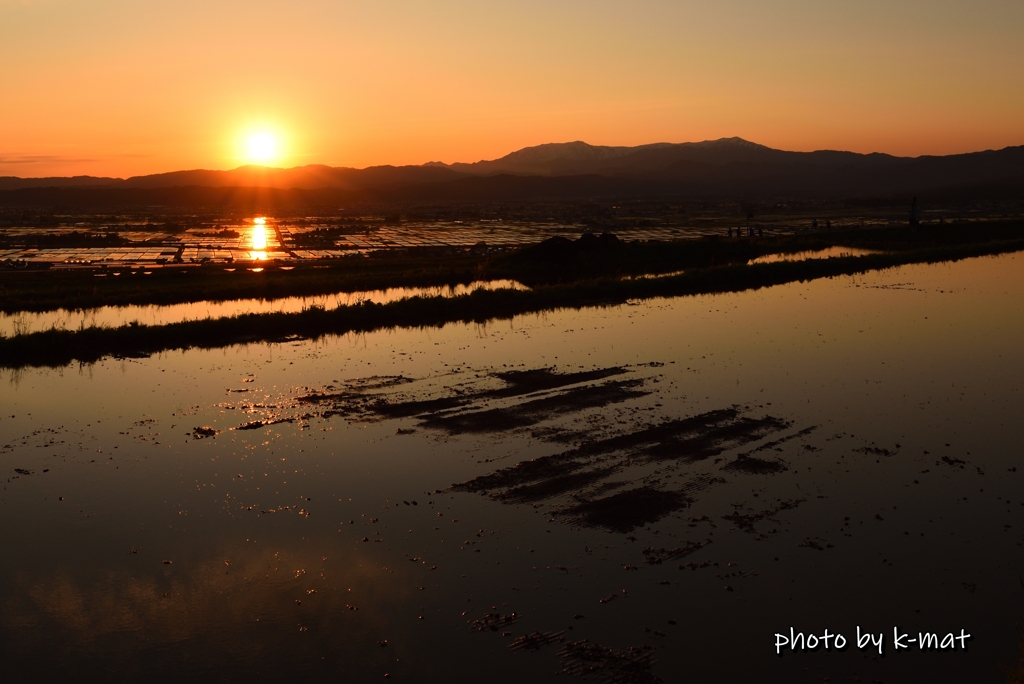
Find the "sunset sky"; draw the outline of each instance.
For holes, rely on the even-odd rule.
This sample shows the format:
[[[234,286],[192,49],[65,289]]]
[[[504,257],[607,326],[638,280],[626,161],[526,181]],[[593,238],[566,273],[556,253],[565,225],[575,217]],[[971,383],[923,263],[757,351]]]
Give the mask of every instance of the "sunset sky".
[[[461,0],[356,2],[319,0],[0,0],[0,175],[132,175],[190,168],[231,168],[254,160],[283,167],[315,163],[350,166],[492,159],[527,145],[576,140],[608,145],[693,141],[733,136],[791,150],[836,149],[909,155],[953,153],[1024,144],[1024,3],[1019,0],[713,0]]]

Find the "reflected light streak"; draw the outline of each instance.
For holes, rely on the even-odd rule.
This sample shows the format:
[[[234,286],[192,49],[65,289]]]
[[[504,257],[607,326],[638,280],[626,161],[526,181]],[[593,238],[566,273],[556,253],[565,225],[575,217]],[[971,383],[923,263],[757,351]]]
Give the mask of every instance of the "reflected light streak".
[[[252,230],[252,258],[257,261],[263,261],[267,259],[266,251],[268,242],[268,230],[266,226],[266,217],[257,217],[253,219],[254,224]]]
[[[258,219],[252,230],[252,250],[266,250],[267,246],[267,230],[262,219]]]

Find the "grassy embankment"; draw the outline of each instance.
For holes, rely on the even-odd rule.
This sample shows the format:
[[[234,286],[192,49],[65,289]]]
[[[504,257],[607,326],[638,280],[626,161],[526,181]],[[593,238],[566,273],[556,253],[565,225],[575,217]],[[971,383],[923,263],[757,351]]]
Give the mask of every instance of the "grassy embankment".
[[[888,247],[891,252],[862,256],[747,266],[745,262],[691,268],[679,275],[654,279],[625,280],[618,278],[577,279],[534,286],[530,291],[482,290],[457,298],[419,297],[386,304],[367,303],[328,310],[315,308],[295,313],[248,314],[227,318],[190,321],[160,326],[129,325],[117,328],[88,328],[80,330],[50,330],[0,340],[0,367],[59,366],[74,362],[93,362],[106,356],[151,354],[175,349],[212,348],[247,342],[272,342],[294,337],[309,338],[394,327],[436,326],[454,322],[479,322],[546,310],[620,304],[630,299],[739,291],[785,283],[884,269],[912,263],[931,263],[1024,250],[1024,226],[1016,224],[982,235],[967,228],[943,230],[923,239],[918,231],[874,231],[873,241],[864,240],[855,246]],[[543,274],[542,259],[530,258],[531,267]],[[803,241],[799,249],[814,248]]]

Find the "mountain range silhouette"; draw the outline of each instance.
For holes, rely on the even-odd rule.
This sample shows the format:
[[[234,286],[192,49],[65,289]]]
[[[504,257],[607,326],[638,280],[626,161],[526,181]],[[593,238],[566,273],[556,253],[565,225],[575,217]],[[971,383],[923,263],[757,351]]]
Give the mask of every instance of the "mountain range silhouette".
[[[831,198],[882,197],[911,193],[951,193],[1020,199],[1024,193],[1024,146],[945,156],[901,157],[878,153],[864,154],[841,151],[794,152],[775,149],[734,137],[694,143],[657,143],[632,147],[593,146],[581,141],[545,144],[522,149],[495,160],[447,164],[436,162],[406,166],[377,166],[361,169],[316,165],[282,168],[249,165],[230,170],[187,170],[121,179],[84,176],[61,178],[0,177],[0,203],[5,204],[59,197],[72,201],[86,191],[110,191],[126,200],[138,196],[139,201],[186,195],[180,189],[255,188],[306,192],[302,195],[336,199],[357,198],[390,201],[482,201],[624,196],[660,196],[758,198],[781,197],[814,199]],[[180,190],[172,193],[129,193],[129,191]],[[198,197],[211,194],[195,190],[190,194]]]

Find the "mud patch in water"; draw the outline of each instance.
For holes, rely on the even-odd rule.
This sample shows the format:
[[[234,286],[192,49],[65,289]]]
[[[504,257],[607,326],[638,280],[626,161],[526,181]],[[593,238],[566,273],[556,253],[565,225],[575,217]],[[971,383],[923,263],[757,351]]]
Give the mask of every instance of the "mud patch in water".
[[[586,487],[603,479],[619,470],[619,466],[610,466],[553,477],[530,484],[512,488],[495,497],[505,503],[533,503],[571,492],[579,491]]]
[[[499,387],[476,387],[479,383],[468,383],[442,388],[443,396],[420,396],[414,393],[404,394],[380,392],[413,381],[399,376],[391,382],[348,382],[340,392],[334,386],[298,397],[297,402],[325,406],[325,417],[337,415],[367,418],[396,418],[419,417],[426,427],[444,430],[452,434],[471,432],[497,432],[534,425],[550,416],[606,405],[647,394],[638,388],[642,381],[638,380],[609,382],[595,387],[591,383],[628,372],[625,368],[612,367],[579,372],[557,373],[551,368],[494,372],[483,375],[484,380],[499,380]],[[574,385],[583,386],[512,406],[486,410],[490,401],[509,400],[541,392],[557,390]]]
[[[750,407],[731,406],[681,418],[667,417],[655,422],[641,422],[662,404],[651,405],[660,363],[565,372],[549,368],[481,372],[463,368],[436,378],[412,379],[401,376],[374,377],[309,390],[295,398],[293,408],[316,406],[322,419],[338,415],[358,421],[414,419],[418,427],[448,435],[477,434],[517,434],[538,441],[569,446],[553,454],[523,461],[451,486],[448,491],[476,493],[502,503],[517,505],[553,501],[551,518],[567,524],[625,533],[660,520],[690,505],[699,492],[726,481],[705,472],[708,459],[764,441],[720,469],[727,474],[764,475],[788,470],[783,460],[754,457],[755,452],[770,449],[781,451],[780,444],[807,435],[814,427],[783,435],[793,424],[775,416],[755,413]],[[609,419],[608,408],[620,406],[618,419]],[[411,428],[399,429],[397,434],[407,434]]]
[[[558,515],[578,525],[589,527],[599,527],[621,533],[628,533],[638,527],[657,521],[666,515],[687,506],[692,500],[685,493],[678,491],[662,490],[647,486],[643,486],[617,493],[607,497],[586,501],[575,506],[558,511]]]
[[[721,470],[734,473],[767,474],[781,472],[789,469],[783,462],[777,460],[767,460],[755,457],[747,456],[741,454],[733,461],[724,466]]]
[[[694,476],[680,488],[671,489],[644,475],[650,464],[682,466],[698,463],[731,449],[759,440],[790,427],[789,422],[770,416],[756,418],[743,415],[736,406],[647,426],[619,435],[587,443],[571,450],[523,462],[452,486],[453,491],[475,492],[505,503],[530,503],[558,497],[566,499],[553,515],[567,523],[625,533],[654,522],[689,505],[695,493],[726,480],[705,475]],[[781,463],[743,456],[741,466],[730,470],[759,474],[786,469]],[[614,488],[624,490],[605,495]]]
[[[602,407],[647,395],[646,391],[639,388],[643,381],[637,380],[611,381],[595,386],[584,386],[508,407],[495,408],[482,411],[461,412],[448,415],[432,415],[421,419],[424,427],[443,430],[451,434],[501,432],[532,426],[544,420],[585,409]]]

